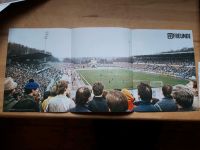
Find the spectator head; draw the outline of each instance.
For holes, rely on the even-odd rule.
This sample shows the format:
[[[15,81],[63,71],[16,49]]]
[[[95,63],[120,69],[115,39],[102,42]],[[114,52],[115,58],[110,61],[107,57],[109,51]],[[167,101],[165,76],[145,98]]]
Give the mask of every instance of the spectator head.
[[[197,81],[195,79],[193,82],[193,87],[192,92],[193,90],[193,95],[197,97],[198,96],[198,92]]]
[[[75,99],[75,103],[78,105],[83,105],[87,103],[88,102],[91,95],[91,90],[87,87],[81,87],[77,89]]]
[[[182,84],[176,84],[178,85],[174,86],[173,91],[178,91],[176,90],[180,89],[186,88],[186,86]]]
[[[56,96],[58,94],[56,93],[57,87],[55,85],[51,87],[50,90],[51,91],[45,91],[43,97],[44,100],[48,98],[49,96],[52,97]]]
[[[152,98],[152,90],[150,86],[150,85],[144,83],[140,83],[137,87],[138,91],[138,95],[141,99],[143,101],[150,102]]]
[[[128,110],[132,110],[134,106],[133,103],[135,99],[132,94],[129,90],[124,88],[125,89],[121,89],[123,90],[121,91],[126,97],[128,101]]]
[[[190,88],[184,87],[178,87],[178,88],[174,90],[173,95],[173,97],[176,101],[179,106],[183,108],[188,108],[192,107],[193,101],[194,96],[192,90]]]
[[[56,93],[59,94],[66,94],[66,96],[69,92],[68,86],[68,82],[65,80],[59,80],[56,85]]]
[[[47,99],[50,95],[50,91],[45,91],[43,96],[43,100]]]
[[[103,93],[104,87],[102,83],[101,82],[97,82],[93,84],[92,89],[95,96],[101,96]]]
[[[193,82],[193,88],[197,88],[197,81],[195,79]]]
[[[108,91],[104,90],[103,91],[102,97],[105,99],[106,99],[106,95],[108,94]]]
[[[126,96],[128,100],[133,101],[134,101],[135,98],[134,98],[132,94],[129,90],[124,88],[124,89],[121,90],[122,93]]]
[[[17,86],[17,83],[15,82],[14,81],[11,77],[7,77],[4,82],[4,91],[9,92],[9,91],[13,91]]]
[[[31,78],[25,86],[24,89],[26,94],[28,94],[32,93],[32,92],[37,90],[39,88],[39,84],[32,79]]]
[[[52,86],[50,90],[50,96],[56,96],[58,94],[56,93],[57,87],[56,86]]]
[[[195,80],[191,80],[186,86],[190,88],[191,90],[192,88],[193,94],[194,96],[198,96],[198,92],[197,81]]]
[[[126,112],[128,109],[128,101],[126,97],[123,93],[119,91],[113,90],[114,91],[109,91],[107,95],[106,96],[107,103],[109,108],[111,112]]]
[[[171,93],[172,93],[172,89],[173,89],[171,85],[166,84],[166,86],[165,84],[162,88],[163,95],[168,98],[172,98]]]

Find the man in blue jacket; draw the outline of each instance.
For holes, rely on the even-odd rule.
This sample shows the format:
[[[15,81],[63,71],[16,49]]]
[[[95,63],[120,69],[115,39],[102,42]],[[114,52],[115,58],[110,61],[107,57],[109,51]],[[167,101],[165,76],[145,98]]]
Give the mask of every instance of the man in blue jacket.
[[[151,103],[152,97],[152,91],[151,87],[147,84],[143,83],[141,83],[137,86],[138,92],[138,98],[142,99],[141,100],[141,101],[138,106],[137,105],[134,109],[135,112],[155,112],[160,111]]]

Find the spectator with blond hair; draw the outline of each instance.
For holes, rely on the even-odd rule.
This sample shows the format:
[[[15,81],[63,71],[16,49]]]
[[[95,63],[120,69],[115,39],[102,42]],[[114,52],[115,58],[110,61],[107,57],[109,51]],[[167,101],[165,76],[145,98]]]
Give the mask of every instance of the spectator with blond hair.
[[[129,90],[124,88],[124,89],[121,90],[122,93],[127,97],[128,103],[128,110],[131,111],[132,111],[134,107],[134,103],[133,105],[135,99],[132,94]]]
[[[50,100],[47,107],[47,112],[67,112],[71,109],[75,107],[75,104],[73,100],[69,98],[70,92],[70,90],[68,86],[68,82],[64,80],[60,80],[56,85],[56,90],[57,96],[54,97],[50,99]]]
[[[50,93],[47,99],[45,99],[42,103],[42,112],[47,112],[47,107],[50,100],[51,99],[57,95],[56,90],[56,86],[53,86],[50,91]]]

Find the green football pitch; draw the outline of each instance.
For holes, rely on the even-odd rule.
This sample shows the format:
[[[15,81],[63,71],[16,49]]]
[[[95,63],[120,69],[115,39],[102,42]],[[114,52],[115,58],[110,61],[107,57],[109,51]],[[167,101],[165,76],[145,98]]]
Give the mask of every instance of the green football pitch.
[[[90,84],[91,86],[94,82],[99,81],[103,83],[105,87],[105,89],[119,89],[126,88],[130,89],[138,87],[137,86],[140,82],[144,82],[149,84],[153,87],[157,87],[161,86],[165,84],[175,85],[180,84],[186,84],[189,82],[186,80],[180,79],[169,76],[163,75],[159,75],[150,73],[142,72],[137,72],[126,69],[120,69],[114,68],[116,69],[109,68],[107,69],[89,69],[77,70],[81,78],[85,83],[86,84]]]

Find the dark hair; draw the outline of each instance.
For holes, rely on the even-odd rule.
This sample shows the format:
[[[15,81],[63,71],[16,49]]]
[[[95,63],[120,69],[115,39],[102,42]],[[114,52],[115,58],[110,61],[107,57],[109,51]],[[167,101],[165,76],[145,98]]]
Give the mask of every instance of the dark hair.
[[[138,91],[138,95],[140,96],[141,100],[145,101],[150,102],[152,98],[152,90],[150,85],[144,83],[140,83],[137,87]]]
[[[162,89],[163,95],[168,98],[172,98],[171,93],[172,93],[172,89],[173,89],[171,85],[167,84],[163,86]]]
[[[8,95],[13,94],[11,93],[15,90],[13,89],[11,90],[4,90],[4,95]]]
[[[197,81],[195,81],[197,80],[193,81],[193,88],[197,88]]]
[[[29,79],[29,82],[34,82],[34,79]]]
[[[104,87],[102,83],[100,82],[96,82],[95,84],[94,82],[92,89],[95,96],[98,96],[102,94],[103,92]]]
[[[84,105],[86,103],[88,103],[86,102],[90,99],[89,98],[91,95],[90,89],[87,87],[81,87],[77,89],[75,99],[75,103],[78,105]]]
[[[126,97],[122,92],[115,90],[113,91],[109,91],[107,95],[106,96],[107,103],[109,108],[111,112],[126,112],[128,109],[128,101]]]
[[[47,99],[50,95],[50,91],[45,91],[43,95],[43,100]]]
[[[32,93],[32,89],[24,89],[24,93],[28,95],[28,94]]]

